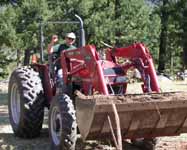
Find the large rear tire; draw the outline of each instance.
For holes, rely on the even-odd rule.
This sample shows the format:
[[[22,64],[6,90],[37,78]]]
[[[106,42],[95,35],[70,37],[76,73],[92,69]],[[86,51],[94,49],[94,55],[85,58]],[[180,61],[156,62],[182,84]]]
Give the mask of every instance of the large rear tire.
[[[33,70],[33,68],[24,66],[26,67],[24,67],[18,68],[12,72],[9,82],[8,93],[8,101],[9,117],[11,125],[15,135],[19,137],[26,138],[32,138],[36,137],[40,135],[40,130],[42,129],[42,125],[44,116],[44,104],[43,89],[40,77],[39,78],[39,73]]]
[[[67,150],[75,150],[75,148],[77,137],[77,126],[75,112],[74,106],[72,100],[65,94],[59,94],[54,98],[50,107],[49,116],[49,130],[51,142],[51,149],[56,150],[62,150],[60,149]]]

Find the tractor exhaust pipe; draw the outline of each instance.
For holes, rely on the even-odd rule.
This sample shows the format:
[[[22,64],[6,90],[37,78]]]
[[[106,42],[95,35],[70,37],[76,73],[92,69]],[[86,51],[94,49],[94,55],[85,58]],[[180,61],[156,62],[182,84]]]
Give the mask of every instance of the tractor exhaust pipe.
[[[79,46],[81,47],[85,46],[86,41],[85,40],[85,33],[83,25],[83,21],[81,17],[76,14],[75,13],[75,17],[79,20],[80,26],[80,35]]]

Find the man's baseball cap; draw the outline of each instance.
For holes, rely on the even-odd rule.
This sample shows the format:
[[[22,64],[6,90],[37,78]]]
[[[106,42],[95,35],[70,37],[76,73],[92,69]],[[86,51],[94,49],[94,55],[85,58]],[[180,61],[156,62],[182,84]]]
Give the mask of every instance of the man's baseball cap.
[[[66,37],[69,38],[76,39],[76,37],[74,33],[72,32],[68,33],[67,32]]]

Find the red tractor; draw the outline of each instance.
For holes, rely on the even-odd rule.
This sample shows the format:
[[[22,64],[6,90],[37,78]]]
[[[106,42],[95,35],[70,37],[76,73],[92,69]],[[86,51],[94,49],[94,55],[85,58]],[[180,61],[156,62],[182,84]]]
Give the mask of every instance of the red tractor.
[[[184,93],[160,93],[157,77],[152,58],[147,47],[140,43],[134,44],[128,47],[115,48],[109,48],[106,52],[106,59],[101,59],[94,45],[85,45],[84,31],[82,19],[78,16],[80,27],[80,44],[79,48],[62,52],[61,57],[56,60],[50,60],[48,65],[43,63],[43,48],[41,52],[40,62],[34,62],[18,68],[14,70],[10,78],[9,85],[9,110],[10,122],[15,135],[24,138],[33,138],[39,136],[41,130],[44,117],[44,109],[46,106],[49,110],[49,130],[51,142],[51,149],[66,149],[71,150],[75,149],[78,129],[83,139],[113,139],[115,145],[117,149],[122,150],[122,143],[123,139],[152,138],[160,136],[168,136],[177,135],[181,133],[187,132],[187,95]],[[142,87],[143,94],[126,94],[127,85],[128,85],[127,73],[130,68],[135,68],[141,73]],[[56,79],[56,75],[54,69],[54,64],[57,60],[61,62],[61,67],[63,71],[63,85],[59,87]],[[118,58],[125,58],[129,63],[118,63]]]

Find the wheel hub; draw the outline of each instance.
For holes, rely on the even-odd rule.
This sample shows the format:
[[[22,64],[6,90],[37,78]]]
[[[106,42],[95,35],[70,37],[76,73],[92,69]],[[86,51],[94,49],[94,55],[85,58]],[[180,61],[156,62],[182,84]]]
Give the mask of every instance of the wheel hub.
[[[20,103],[20,95],[17,84],[13,84],[11,91],[11,112],[13,120],[15,124],[18,124],[20,120],[20,114],[21,110],[20,106],[21,108]]]
[[[62,121],[60,113],[58,108],[56,107],[55,106],[52,110],[52,113],[50,121],[51,128],[51,132],[52,138],[55,144],[58,145],[59,145],[61,138],[62,127],[62,123],[61,123]]]

